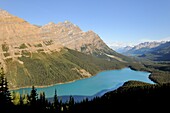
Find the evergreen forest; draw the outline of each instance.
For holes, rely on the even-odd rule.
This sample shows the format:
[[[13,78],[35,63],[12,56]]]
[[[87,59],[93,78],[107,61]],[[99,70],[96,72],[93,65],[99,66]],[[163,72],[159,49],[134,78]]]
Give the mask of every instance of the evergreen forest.
[[[155,111],[159,110],[164,111],[168,110],[169,103],[170,99],[169,97],[170,93],[170,85],[169,83],[159,84],[150,84],[142,82],[136,81],[129,81],[124,83],[124,85],[116,90],[109,92],[105,94],[101,97],[95,97],[94,99],[90,100],[89,101],[86,97],[83,101],[79,102],[75,102],[73,96],[70,96],[69,100],[65,102],[62,102],[62,100],[58,98],[57,93],[57,89],[55,90],[55,94],[53,98],[53,102],[49,101],[45,96],[45,95],[44,91],[39,94],[38,94],[36,89],[33,85],[30,94],[24,94],[22,95],[17,92],[10,92],[8,88],[8,82],[6,78],[4,72],[2,67],[0,75],[0,110],[4,113],[59,113],[85,113],[90,112],[95,113],[99,112],[108,113],[112,113],[116,111],[123,112],[123,111],[130,112],[135,112],[140,110],[140,112],[151,111]]]

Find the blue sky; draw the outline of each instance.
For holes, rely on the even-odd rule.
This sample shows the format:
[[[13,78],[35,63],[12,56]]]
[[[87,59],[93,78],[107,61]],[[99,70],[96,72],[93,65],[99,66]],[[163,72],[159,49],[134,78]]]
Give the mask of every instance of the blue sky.
[[[170,39],[170,0],[0,0],[0,8],[6,10],[12,14],[24,19],[30,23],[38,25],[43,25],[52,22],[58,23],[67,20],[77,25],[84,31],[92,30],[98,34],[107,44],[111,44],[113,42],[120,42],[125,44],[132,43],[138,43],[142,41],[153,40]]]

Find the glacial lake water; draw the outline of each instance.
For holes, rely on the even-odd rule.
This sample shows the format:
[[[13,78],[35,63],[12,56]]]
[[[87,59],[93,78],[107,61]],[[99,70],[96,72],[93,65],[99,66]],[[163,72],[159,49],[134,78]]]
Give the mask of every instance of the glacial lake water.
[[[62,84],[59,84],[52,86],[41,88],[36,88],[38,93],[43,91],[44,93],[45,91],[46,98],[50,98],[54,96],[55,88],[57,91],[57,95],[60,96],[72,95],[85,96],[89,97],[87,96],[101,95],[111,90],[113,90],[123,85],[124,82],[131,80],[135,80],[153,84],[153,82],[147,77],[151,74],[150,73],[141,71],[136,71],[132,70],[129,68],[122,68],[124,69],[117,70],[113,70],[105,71],[101,72],[96,75],[92,77],[79,80],[78,80],[74,82]],[[30,94],[31,88],[23,88],[14,91],[19,92],[21,93],[19,94],[26,93]]]

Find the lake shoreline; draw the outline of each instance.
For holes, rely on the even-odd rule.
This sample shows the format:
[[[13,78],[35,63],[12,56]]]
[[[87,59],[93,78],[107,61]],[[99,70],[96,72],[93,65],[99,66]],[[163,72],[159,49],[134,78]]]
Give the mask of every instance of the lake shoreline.
[[[115,70],[111,70],[99,73],[96,76],[88,77],[72,81],[70,81],[64,84],[64,83],[48,85],[40,86],[35,86],[38,94],[41,92],[45,92],[47,98],[55,96],[54,95],[54,92],[57,88],[57,94],[58,96],[69,95],[93,95],[103,90],[103,91],[114,88],[121,83],[128,82],[126,81],[133,80],[140,81],[148,83],[153,83],[148,77],[150,73],[138,71],[135,71],[129,68],[122,68],[124,69]],[[18,88],[18,90],[12,90],[18,92],[21,94],[24,94],[25,92],[29,93],[32,89],[28,86],[26,89]],[[137,76],[138,75],[140,76]]]
[[[85,99],[91,100],[95,98],[96,97],[101,97],[107,93],[111,91],[113,91],[117,89],[118,88],[123,86],[123,83],[118,84],[116,87],[114,87],[102,90],[93,95],[67,95],[58,96],[59,99],[62,98],[62,102],[67,102],[69,100],[70,96],[72,96],[73,97],[75,102],[80,102],[84,100]],[[53,98],[54,97],[50,97],[46,99],[49,101],[52,102],[54,101]]]
[[[70,83],[74,82],[78,80],[80,80],[82,79],[78,79],[76,80],[74,80],[66,82],[53,84],[49,85],[38,86],[34,85],[36,86],[32,85],[36,88],[44,88],[52,86],[57,85],[63,84]],[[8,89],[11,90],[18,90],[24,88],[32,88],[32,86],[23,86],[25,87],[14,88]]]
[[[99,73],[106,71],[113,70],[120,70],[125,68],[129,68],[127,67],[122,67],[124,68],[116,69],[110,69],[97,72],[96,74],[89,77],[82,78],[73,80],[71,81],[59,83],[47,85],[38,86],[34,85],[36,86],[33,85],[31,86],[27,86],[15,88],[9,88],[10,92],[12,90],[18,90],[24,88],[32,88],[32,86],[34,86],[36,88],[44,88],[56,85],[59,85],[69,83],[75,82],[75,81],[84,79],[89,78],[95,76]]]

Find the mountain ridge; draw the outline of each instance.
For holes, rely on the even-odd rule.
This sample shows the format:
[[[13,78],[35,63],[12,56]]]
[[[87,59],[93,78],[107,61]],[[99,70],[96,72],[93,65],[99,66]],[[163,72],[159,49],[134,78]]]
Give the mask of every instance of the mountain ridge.
[[[125,54],[123,55],[139,58],[143,58],[149,60],[147,59],[154,61],[170,61],[169,54],[170,56],[170,41],[155,41],[151,42],[144,42],[134,46],[135,47],[128,47],[128,46],[124,48],[120,49],[120,53]]]
[[[86,32],[84,32],[76,25],[68,21],[60,22],[57,24],[50,22],[47,24],[43,26],[38,26],[32,25],[22,19],[12,15],[11,17],[15,17],[13,18],[9,18],[9,21],[12,21],[12,25],[9,25],[5,26],[7,29],[4,30],[4,25],[1,29],[5,31],[2,31],[3,35],[0,35],[2,40],[1,44],[5,44],[4,43],[8,45],[9,41],[11,43],[17,42],[15,44],[8,48],[13,49],[10,51],[15,51],[15,49],[20,47],[21,45],[25,44],[27,49],[32,52],[37,52],[37,50],[41,50],[45,52],[55,51],[59,51],[61,47],[62,48],[65,47],[88,54],[99,57],[108,57],[105,59],[109,59],[111,58],[104,54],[108,54],[115,55],[115,57],[119,57],[119,56],[123,57],[122,55],[118,54],[107,46],[104,42],[97,34],[90,30]],[[21,20],[22,20],[22,24],[16,25],[14,24]],[[4,41],[4,37],[10,37],[10,40],[9,38]],[[35,45],[38,45],[42,47],[35,47]],[[112,56],[112,59],[116,60],[118,59],[114,59]],[[11,38],[13,38],[12,42]],[[2,22],[1,24],[3,24],[3,21]],[[15,29],[13,27],[14,25]],[[19,37],[20,39],[17,38]],[[10,53],[13,54],[15,53]],[[16,55],[11,55],[14,56]]]
[[[128,50],[123,52],[122,54],[127,55],[137,55],[140,54],[138,55],[148,52],[150,52],[152,48],[155,48],[161,45],[162,44],[166,43],[168,41],[162,41],[156,42],[158,41],[154,41],[152,42],[144,42],[136,45]]]
[[[33,25],[18,17],[12,15],[7,12],[2,10],[0,18],[0,42],[1,46],[0,51],[0,58],[1,66],[4,67],[9,83],[9,88],[15,88],[34,85],[39,86],[48,85],[75,80],[92,76],[96,74],[97,72],[108,69],[118,69],[126,66],[126,62],[130,60],[130,59],[110,49],[98,35],[92,31],[83,32],[77,25],[73,24],[69,21],[61,22],[57,24],[51,22],[43,26],[39,26]]]
[[[139,56],[139,57],[144,58],[145,58],[156,61],[170,61],[170,56],[169,58],[170,54],[170,41],[168,41],[164,43],[159,45],[160,46],[154,47],[156,48],[152,48],[151,47],[150,52],[146,52]]]

